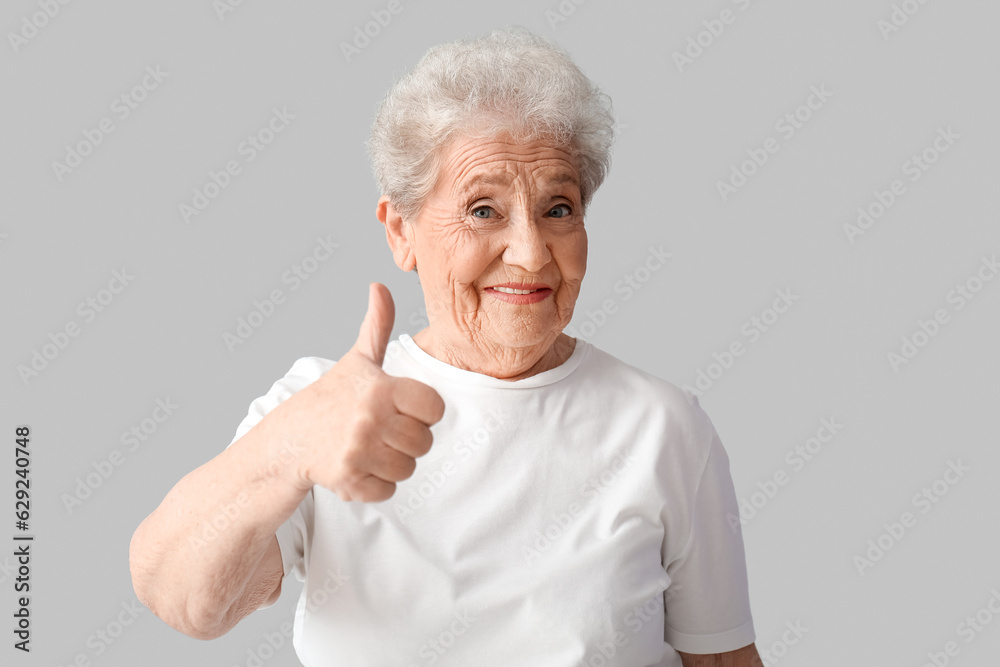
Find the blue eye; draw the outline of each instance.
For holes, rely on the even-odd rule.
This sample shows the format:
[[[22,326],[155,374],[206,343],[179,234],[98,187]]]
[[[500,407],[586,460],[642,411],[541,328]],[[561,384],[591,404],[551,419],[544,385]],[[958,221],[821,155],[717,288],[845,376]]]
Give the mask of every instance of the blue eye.
[[[550,216],[556,218],[561,218],[570,216],[572,212],[569,206],[564,204],[560,204],[552,208],[549,212]]]
[[[484,219],[487,219],[494,216],[490,215],[494,212],[492,208],[488,206],[480,206],[473,209],[472,212],[473,217]]]

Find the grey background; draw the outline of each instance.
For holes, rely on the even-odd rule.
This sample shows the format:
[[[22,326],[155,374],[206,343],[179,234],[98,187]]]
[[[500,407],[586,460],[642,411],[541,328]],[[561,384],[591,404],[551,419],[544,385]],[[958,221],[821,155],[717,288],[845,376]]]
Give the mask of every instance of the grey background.
[[[780,657],[786,665],[923,664],[951,640],[961,649],[949,664],[992,665],[1000,651],[1000,623],[988,624],[967,643],[956,626],[985,607],[1000,578],[996,565],[1000,281],[990,281],[959,311],[946,295],[1000,249],[997,205],[999,5],[988,2],[901,3],[920,10],[887,36],[878,27],[894,12],[892,1],[532,2],[476,3],[402,0],[402,9],[349,63],[340,49],[388,2],[319,3],[248,0],[221,16],[209,0],[153,4],[106,0],[68,3],[17,50],[10,41],[40,4],[18,0],[3,5],[0,275],[3,318],[2,431],[6,439],[3,543],[13,544],[13,427],[32,427],[33,641],[30,657],[11,649],[12,547],[1,547],[2,664],[69,665],[81,655],[93,665],[244,665],[291,614],[301,585],[289,578],[280,601],[211,643],[184,638],[145,610],[110,646],[94,638],[134,599],[127,559],[130,534],[179,478],[225,448],[250,405],[301,356],[339,357],[356,339],[371,280],[386,283],[396,300],[396,334],[423,328],[423,304],[416,278],[395,268],[374,213],[377,197],[363,145],[374,109],[391,82],[435,44],[519,23],[567,48],[583,70],[612,96],[621,127],[611,174],[588,212],[590,263],[573,326],[600,348],[677,384],[688,384],[736,339],[747,349],[701,398],[729,451],[737,495],[747,500],[780,470],[789,478],[744,527],[758,648],[768,650],[795,621],[810,630]],[[775,123],[807,101],[811,85],[834,94],[725,202],[715,184],[776,132]],[[177,209],[233,158],[243,169],[204,211],[186,223]],[[287,298],[247,341],[231,351],[222,337],[275,288]],[[887,356],[941,307],[951,317],[914,359],[894,371]],[[898,177],[907,191],[853,244],[842,229]],[[116,128],[61,182],[51,166],[106,117]],[[246,163],[237,145],[266,124],[276,106],[296,117],[253,162]],[[17,369],[72,320],[81,330],[37,377],[23,381]],[[914,183],[903,174],[903,164],[949,126],[961,137]],[[863,575],[853,560],[908,510],[917,522]],[[726,8],[736,19],[682,72],[672,57]],[[296,291],[281,276],[312,252],[321,234],[341,245]],[[832,416],[845,426],[798,471],[784,457]],[[135,452],[122,446],[120,434],[150,417],[159,398],[180,406]],[[924,515],[911,500],[959,458],[969,471]],[[169,74],[125,120],[112,113],[112,102],[141,82],[148,65]],[[122,268],[136,278],[90,323],[76,311]],[[799,298],[755,343],[740,328],[771,304],[780,288]],[[72,512],[64,499],[117,448],[125,460]],[[653,245],[673,254],[660,271],[636,275]],[[628,300],[614,286],[628,274],[649,279]],[[267,666],[298,665],[287,639]],[[590,317],[610,298],[618,312]]]

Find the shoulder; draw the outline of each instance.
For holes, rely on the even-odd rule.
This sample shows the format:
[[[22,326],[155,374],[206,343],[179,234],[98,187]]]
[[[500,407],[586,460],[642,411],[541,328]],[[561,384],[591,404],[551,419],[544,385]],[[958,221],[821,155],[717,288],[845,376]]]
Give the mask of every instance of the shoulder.
[[[267,392],[253,400],[249,406],[247,415],[237,429],[235,436],[230,444],[234,443],[268,413],[291,396],[317,380],[337,362],[320,357],[303,357],[296,360],[284,376],[275,381]]]
[[[276,380],[264,398],[268,397],[281,400],[299,391],[317,380],[335,365],[336,361],[320,357],[301,357],[295,361],[283,377]]]
[[[308,384],[316,380],[332,368],[337,362],[333,360],[321,357],[311,356],[307,357],[302,357],[295,360],[289,370],[281,380],[292,383],[303,383]]]
[[[628,363],[589,343],[588,358],[591,371],[595,375],[589,379],[601,382],[604,389],[602,393],[610,397],[616,394],[629,403],[641,405],[649,409],[670,414],[673,419],[678,420],[692,428],[703,427],[708,418],[701,406],[697,396],[689,390]]]
[[[643,443],[648,465],[654,468],[683,469],[687,475],[697,476],[706,464],[714,442],[718,437],[713,423],[701,405],[697,396],[688,390],[619,359],[609,353],[591,345],[588,355],[590,370],[585,377],[594,387],[592,398],[601,404],[600,413],[608,415],[633,433],[637,443]]]

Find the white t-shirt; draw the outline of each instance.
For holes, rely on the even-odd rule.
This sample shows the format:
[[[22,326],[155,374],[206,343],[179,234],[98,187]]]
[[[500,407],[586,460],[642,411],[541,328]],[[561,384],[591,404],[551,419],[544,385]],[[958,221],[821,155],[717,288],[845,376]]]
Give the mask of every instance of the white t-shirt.
[[[395,496],[381,503],[344,502],[328,489],[316,486],[277,532],[286,577],[292,570],[304,584],[295,619],[293,644],[305,667],[445,665],[570,667],[611,665],[681,667],[678,651],[721,654],[755,641],[749,602],[744,550],[728,457],[710,420],[693,394],[628,365],[579,338],[571,357],[560,366],[522,380],[507,381],[456,368],[428,355],[405,333],[389,344],[382,369],[390,375],[414,378],[434,388],[446,403],[443,419],[432,427],[434,442],[411,478],[398,484]],[[306,356],[250,406],[233,443],[277,405],[327,372],[335,361]]]

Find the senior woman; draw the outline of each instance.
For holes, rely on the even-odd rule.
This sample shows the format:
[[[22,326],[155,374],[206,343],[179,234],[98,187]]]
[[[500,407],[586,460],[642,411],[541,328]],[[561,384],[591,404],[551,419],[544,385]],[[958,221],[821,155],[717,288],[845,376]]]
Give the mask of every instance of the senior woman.
[[[294,646],[305,666],[334,665],[757,666],[741,531],[726,518],[739,515],[724,446],[694,396],[563,333],[573,314],[588,260],[585,209],[607,172],[613,129],[610,102],[561,51],[525,30],[513,27],[478,39],[435,47],[389,91],[377,116],[369,146],[382,195],[376,211],[399,269],[419,271],[430,325],[390,341],[395,309],[387,288],[374,282],[356,344],[337,361],[305,356],[255,402],[227,450],[183,478],[135,532],[129,553],[138,597],[170,625],[195,638],[219,637],[252,611],[273,604],[291,571],[305,583],[294,621]]]

